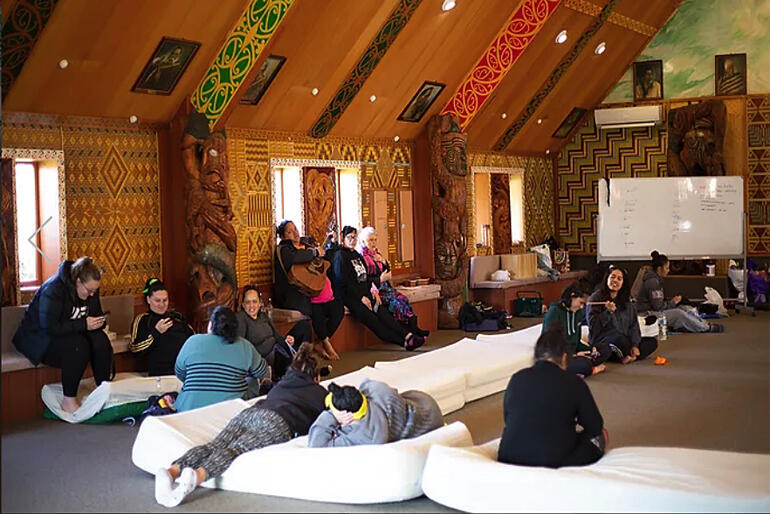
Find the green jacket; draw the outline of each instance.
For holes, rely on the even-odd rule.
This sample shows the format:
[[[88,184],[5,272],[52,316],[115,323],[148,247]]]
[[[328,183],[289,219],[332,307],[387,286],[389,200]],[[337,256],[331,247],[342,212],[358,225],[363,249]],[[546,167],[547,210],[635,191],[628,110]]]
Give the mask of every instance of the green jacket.
[[[543,321],[542,330],[545,331],[550,325],[555,324],[559,325],[562,329],[574,355],[579,351],[591,350],[590,345],[585,344],[580,340],[581,334],[581,325],[585,325],[585,308],[573,313],[567,309],[561,301],[557,301],[552,303],[546,313]]]

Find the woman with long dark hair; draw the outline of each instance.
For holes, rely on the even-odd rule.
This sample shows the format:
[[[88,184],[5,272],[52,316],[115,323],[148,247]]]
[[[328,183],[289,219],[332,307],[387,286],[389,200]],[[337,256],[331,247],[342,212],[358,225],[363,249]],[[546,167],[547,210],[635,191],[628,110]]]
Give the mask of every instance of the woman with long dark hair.
[[[141,314],[136,317],[132,325],[132,335],[129,350],[133,353],[148,355],[148,376],[173,375],[176,358],[184,343],[194,332],[184,316],[179,312],[169,309],[169,296],[165,284],[157,278],[153,277],[148,279],[142,292],[148,309],[146,313]]]
[[[109,379],[113,358],[113,350],[109,339],[103,330],[107,317],[102,309],[99,297],[99,290],[102,272],[88,255],[73,261],[65,261],[59,266],[58,273],[46,281],[35,293],[13,338],[13,345],[35,365],[42,363],[62,370],[63,399],[61,406],[64,411],[73,413],[80,407],[77,397],[79,383],[90,361],[96,386]]]
[[[271,445],[285,442],[293,438],[307,434],[310,426],[323,410],[326,391],[319,383],[319,361],[310,344],[302,344],[299,349],[283,379],[270,390],[265,399],[238,413],[211,442],[192,448],[166,468],[159,469],[156,474],[155,497],[157,502],[167,507],[175,507],[198,486],[210,478],[221,476],[238,456],[244,453]],[[179,485],[174,488],[174,482],[178,478]]]
[[[678,307],[683,298],[679,294],[668,300],[666,299],[663,287],[663,278],[668,275],[670,267],[669,259],[664,255],[654,250],[651,254],[651,268],[644,273],[642,280],[642,284],[636,297],[636,301],[639,312],[653,314],[659,317],[665,316],[668,329],[683,332],[724,332],[724,325],[705,322],[693,313],[689,313]]]
[[[248,391],[247,377],[261,378],[268,373],[268,365],[251,343],[238,336],[238,321],[234,312],[226,307],[220,306],[215,308],[211,314],[207,334],[193,335],[186,341],[178,355],[175,367],[176,376],[183,382],[183,387],[176,400],[175,407],[179,412],[241,397]]]
[[[589,342],[599,353],[604,360],[618,361],[624,364],[645,358],[657,349],[657,340],[652,337],[642,337],[635,306],[630,300],[630,284],[625,270],[614,266],[610,266],[597,290],[589,297],[587,313],[589,328]]]

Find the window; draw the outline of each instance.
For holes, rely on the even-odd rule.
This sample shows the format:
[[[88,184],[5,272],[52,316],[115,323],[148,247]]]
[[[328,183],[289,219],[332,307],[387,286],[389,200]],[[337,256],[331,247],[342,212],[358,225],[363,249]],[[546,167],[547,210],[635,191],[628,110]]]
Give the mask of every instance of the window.
[[[511,228],[511,242],[515,244],[525,239],[524,228],[524,218],[523,175],[521,171],[513,169],[482,168],[476,168],[473,173],[474,217],[475,224],[474,229],[475,242],[483,247],[494,247],[493,241],[498,235],[493,231],[492,185],[491,174],[508,175],[510,220]]]
[[[510,196],[510,208],[511,232],[512,242],[517,243],[524,240],[524,225],[523,202],[523,182],[521,173],[516,173],[509,176],[510,180],[509,184]]]
[[[337,192],[337,200],[339,225],[338,230],[345,226],[348,225],[361,229],[360,223],[359,195],[358,170],[353,168],[337,169],[337,176],[338,183]]]
[[[300,234],[304,234],[304,227],[302,199],[302,190],[301,167],[284,167],[274,169],[274,181],[275,195],[274,195],[276,223],[286,219],[293,221],[299,231]]]
[[[46,161],[16,160],[14,167],[14,176],[16,191],[17,250],[18,254],[20,288],[25,289],[34,289],[47,279],[56,273],[61,259],[61,246],[59,226],[59,188],[58,165],[56,161]],[[41,250],[39,252],[30,242]],[[35,233],[35,238],[29,238]]]

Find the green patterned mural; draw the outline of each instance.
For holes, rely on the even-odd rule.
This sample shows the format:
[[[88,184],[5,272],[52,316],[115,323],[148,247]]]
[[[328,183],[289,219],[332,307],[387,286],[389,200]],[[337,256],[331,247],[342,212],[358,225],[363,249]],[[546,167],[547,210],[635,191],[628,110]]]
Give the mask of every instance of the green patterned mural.
[[[684,98],[714,95],[714,56],[724,54],[747,53],[747,86],[749,94],[770,93],[770,0],[684,0],[677,10],[636,60],[662,60],[664,73],[663,87],[665,98]],[[606,98],[603,103],[633,102],[632,73],[630,68]]]
[[[216,124],[253,66],[265,46],[277,29],[294,0],[251,0],[236,26],[229,34],[216,56],[210,68],[192,95],[191,101],[196,110],[206,115],[211,129]]]

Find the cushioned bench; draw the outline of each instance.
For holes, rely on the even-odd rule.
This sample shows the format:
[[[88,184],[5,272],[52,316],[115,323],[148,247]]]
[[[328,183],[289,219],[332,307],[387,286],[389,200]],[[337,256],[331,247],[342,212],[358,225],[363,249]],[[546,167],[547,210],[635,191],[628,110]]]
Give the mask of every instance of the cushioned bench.
[[[383,445],[371,445],[340,448],[307,448],[307,436],[284,443],[249,452],[238,457],[220,478],[207,480],[203,485],[207,487],[317,501],[359,504],[401,501],[422,496],[421,480],[425,460],[431,445],[468,446],[472,444],[471,435],[463,423],[456,422],[417,438]],[[231,400],[199,409],[162,417],[148,417],[143,421],[132,449],[132,461],[138,467],[153,474],[162,466],[167,466],[194,446],[211,441],[235,415],[254,401]],[[346,477],[343,481],[330,477]]]
[[[1,346],[2,350],[2,419],[4,423],[34,418],[41,414],[44,406],[40,396],[43,385],[61,381],[61,370],[41,364],[36,367],[24,356],[17,351],[12,340],[28,306],[23,306],[11,306],[2,308]],[[134,316],[135,295],[117,295],[100,297],[103,310],[110,311],[108,322],[108,329],[118,335],[112,342],[113,350],[116,356],[116,370],[121,371],[136,371],[146,367],[143,359],[128,353],[128,348],[131,326]],[[85,376],[91,376],[90,366]]]
[[[590,466],[555,469],[507,465],[496,461],[499,439],[480,446],[461,448],[434,446],[430,450],[423,476],[423,490],[428,497],[439,503],[458,510],[473,512],[770,512],[770,455],[751,454],[679,448],[629,447],[610,450],[600,461]]]

